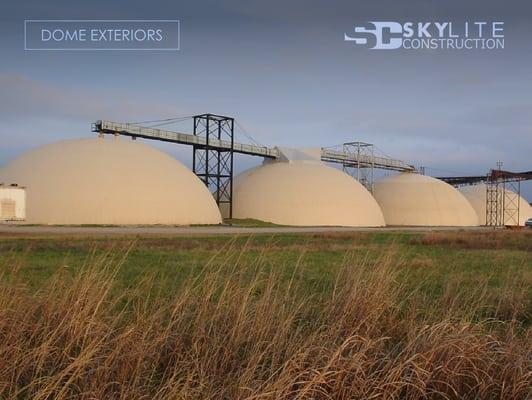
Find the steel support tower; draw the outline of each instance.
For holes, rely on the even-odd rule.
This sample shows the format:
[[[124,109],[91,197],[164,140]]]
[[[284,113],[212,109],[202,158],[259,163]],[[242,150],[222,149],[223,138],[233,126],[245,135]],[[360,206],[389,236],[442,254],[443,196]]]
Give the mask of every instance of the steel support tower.
[[[505,196],[504,183],[501,178],[500,174],[495,174],[493,169],[488,175],[486,181],[486,225],[495,227],[504,226],[504,219],[505,209],[504,204]],[[502,162],[497,162],[498,171],[501,172]]]
[[[489,176],[486,182],[486,226],[491,226],[496,227],[504,225],[503,221],[504,199],[504,193],[503,184],[501,180],[497,179],[492,179],[491,180]]]
[[[518,176],[513,176],[505,171],[501,171],[502,162],[497,162],[498,170],[491,170],[486,180],[486,225],[495,227],[506,226],[518,226],[520,214],[520,183],[523,178]]]
[[[518,226],[520,223],[520,198],[521,200],[520,192],[520,188],[521,180],[509,180],[504,183],[504,224],[510,226]]]
[[[232,219],[233,213],[233,206],[232,199],[233,195],[234,135],[234,119],[229,117],[211,114],[201,114],[193,117],[193,136],[205,137],[205,144],[193,144],[193,172],[202,180],[212,193],[220,209],[226,212],[228,217]],[[211,145],[213,138],[219,142],[223,140],[230,143],[229,148],[225,149],[218,146],[214,147]]]
[[[513,172],[502,170],[502,162],[497,162],[497,169],[492,169],[487,175],[471,176],[442,177],[438,178],[456,187],[476,184],[484,182],[486,186],[486,226],[500,227],[503,226],[518,226],[520,221],[521,181],[532,180],[532,171],[517,172]]]
[[[343,171],[359,181],[363,185],[371,192],[373,192],[374,170],[375,165],[374,148],[373,144],[358,141],[354,142],[348,142],[343,144],[343,152],[346,154],[359,161],[352,162],[344,161],[343,164]],[[361,164],[360,159],[367,159],[369,162],[365,164]]]
[[[486,182],[486,225],[495,227],[506,226],[518,226],[520,219],[520,180],[506,180],[500,179],[488,179]]]

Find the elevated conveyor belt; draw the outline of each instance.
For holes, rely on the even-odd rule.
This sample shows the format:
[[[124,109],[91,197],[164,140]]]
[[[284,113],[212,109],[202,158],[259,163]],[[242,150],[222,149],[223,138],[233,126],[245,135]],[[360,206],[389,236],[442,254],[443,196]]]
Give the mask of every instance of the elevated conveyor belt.
[[[142,138],[196,146],[204,146],[214,150],[231,151],[237,153],[274,159],[281,157],[278,148],[271,148],[264,146],[236,143],[231,147],[231,142],[229,141],[210,138],[208,142],[206,137],[154,128],[140,126],[136,124],[112,122],[108,121],[100,120],[92,124],[92,131],[102,134],[107,134],[122,135],[137,138]],[[414,171],[415,168],[399,160],[383,157],[375,157],[347,153],[340,151],[322,148],[321,151],[321,160],[327,162],[337,163],[345,165],[355,165],[362,168],[366,167],[399,171]]]

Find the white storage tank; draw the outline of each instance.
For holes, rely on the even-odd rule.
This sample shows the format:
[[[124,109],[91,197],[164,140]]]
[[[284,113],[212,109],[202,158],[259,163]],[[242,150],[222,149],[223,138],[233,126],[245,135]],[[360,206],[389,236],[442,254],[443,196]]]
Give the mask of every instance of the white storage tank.
[[[23,221],[26,217],[26,193],[25,188],[14,184],[7,185],[0,183],[0,221]]]

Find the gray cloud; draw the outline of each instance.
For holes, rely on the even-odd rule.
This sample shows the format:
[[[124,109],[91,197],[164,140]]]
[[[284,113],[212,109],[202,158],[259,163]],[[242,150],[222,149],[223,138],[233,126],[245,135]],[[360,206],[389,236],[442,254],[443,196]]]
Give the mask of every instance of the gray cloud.
[[[27,77],[20,74],[11,73],[9,74],[0,74],[0,89],[3,94],[0,98],[0,118],[4,121],[20,121],[20,119],[45,119],[50,118],[74,121],[84,120],[89,121],[96,118],[111,118],[119,120],[131,120],[151,118],[155,116],[168,116],[185,112],[163,104],[146,103],[136,99],[137,95],[133,92],[106,91],[101,93],[88,89],[82,85],[75,87],[71,86],[63,87]]]

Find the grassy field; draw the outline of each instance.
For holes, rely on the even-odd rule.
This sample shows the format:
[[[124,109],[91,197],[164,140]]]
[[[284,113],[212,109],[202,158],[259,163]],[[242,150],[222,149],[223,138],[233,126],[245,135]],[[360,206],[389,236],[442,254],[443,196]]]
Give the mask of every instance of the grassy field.
[[[26,237],[4,235],[0,240],[0,398],[90,398],[263,399],[471,398],[530,399],[532,382],[532,234],[528,232],[487,232],[292,234],[243,236],[177,237]]]

